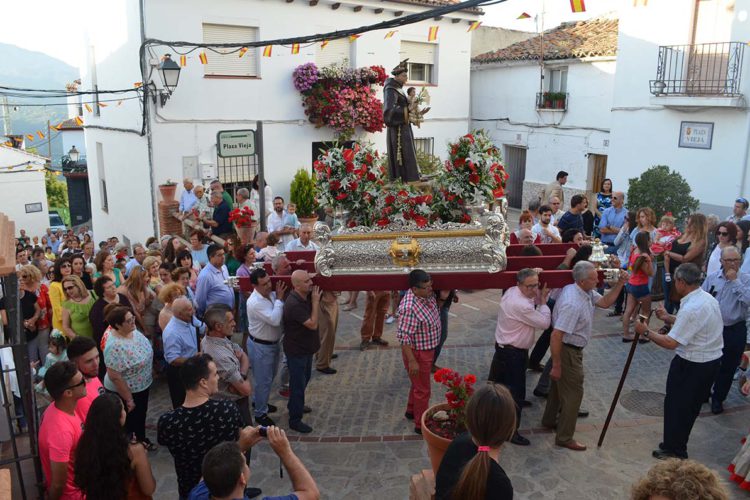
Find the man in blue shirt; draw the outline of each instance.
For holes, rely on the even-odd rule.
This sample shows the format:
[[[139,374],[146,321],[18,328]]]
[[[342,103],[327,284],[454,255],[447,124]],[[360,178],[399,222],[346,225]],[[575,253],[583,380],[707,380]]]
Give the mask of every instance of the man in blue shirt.
[[[172,308],[173,315],[164,330],[162,335],[165,361],[167,361],[167,376],[168,386],[173,409],[183,405],[185,397],[185,389],[180,378],[179,371],[183,363],[198,352],[198,346],[196,326],[193,325],[193,318],[194,310],[192,304],[188,298],[182,297],[173,301]]]
[[[224,264],[225,258],[225,252],[223,247],[217,244],[213,244],[208,247],[207,253],[209,262],[201,271],[197,279],[195,300],[197,305],[197,312],[199,317],[202,317],[209,305],[220,303],[225,304],[232,309],[234,308],[234,291],[229,285],[224,282],[230,277]]]
[[[577,229],[584,233],[582,213],[584,212],[586,204],[586,200],[585,196],[579,194],[573,196],[571,200],[571,208],[560,219],[557,224],[560,233],[562,234],[569,229]]]
[[[232,207],[223,199],[221,191],[213,191],[211,194],[211,202],[213,206],[213,215],[211,220],[204,220],[205,224],[211,228],[213,234],[222,237],[233,232],[232,225],[228,218]]]
[[[196,196],[193,192],[193,187],[194,187],[192,179],[186,178],[183,181],[184,190],[180,197],[179,210],[180,213],[185,213],[190,211],[198,201]]]
[[[129,276],[132,270],[136,266],[140,266],[144,261],[146,257],[146,250],[144,246],[139,243],[133,244],[133,257],[127,262],[125,270],[125,275]]]
[[[624,223],[628,211],[623,207],[624,199],[624,194],[618,191],[613,193],[612,198],[612,206],[604,210],[602,214],[599,226],[601,236],[600,241],[608,246],[613,246],[616,237]]]

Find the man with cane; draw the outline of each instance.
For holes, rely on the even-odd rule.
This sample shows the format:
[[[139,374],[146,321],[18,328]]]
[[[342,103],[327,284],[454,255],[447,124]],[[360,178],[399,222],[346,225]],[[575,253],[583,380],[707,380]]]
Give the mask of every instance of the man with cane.
[[[652,454],[657,459],[677,458],[688,459],[687,443],[694,423],[700,411],[702,403],[706,400],[720,366],[723,346],[723,321],[718,301],[709,293],[701,289],[701,271],[695,264],[687,263],[679,266],[673,276],[673,285],[682,298],[677,316],[669,315],[662,306],[656,312],[657,318],[673,326],[667,335],[661,335],[649,329],[641,317],[635,326],[636,332],[664,348],[674,350],[676,354],[671,363],[666,385],[666,395],[664,403],[664,428],[663,441]]]

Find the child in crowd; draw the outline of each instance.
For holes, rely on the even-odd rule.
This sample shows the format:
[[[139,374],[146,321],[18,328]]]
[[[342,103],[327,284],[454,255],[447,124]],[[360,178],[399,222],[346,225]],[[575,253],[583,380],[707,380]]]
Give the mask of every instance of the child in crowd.
[[[65,337],[59,330],[53,329],[49,336],[48,347],[48,353],[45,358],[44,365],[38,369],[36,378],[38,382],[35,386],[35,390],[40,393],[45,395],[47,394],[43,379],[48,369],[58,361],[67,361],[68,359],[66,349],[67,345]]]
[[[276,246],[279,242],[279,238],[276,234],[270,233],[265,239],[265,246],[261,248],[257,254],[257,261],[263,261],[270,262],[279,252]]]
[[[300,223],[297,216],[296,211],[296,205],[293,203],[289,203],[287,206],[287,214],[284,220],[284,226],[290,228],[295,229],[295,231],[300,227]]]
[[[675,220],[671,213],[667,213],[661,218],[659,227],[655,232],[655,237],[650,249],[652,254],[656,256],[664,254],[664,269],[668,270],[670,265],[669,258],[665,252],[670,250],[674,241],[681,236],[681,232],[675,228]],[[665,282],[671,282],[671,275],[667,270],[665,273]]]
[[[52,250],[52,246],[46,246],[45,249],[44,255],[46,259],[50,261],[54,261],[56,258],[56,256]]]

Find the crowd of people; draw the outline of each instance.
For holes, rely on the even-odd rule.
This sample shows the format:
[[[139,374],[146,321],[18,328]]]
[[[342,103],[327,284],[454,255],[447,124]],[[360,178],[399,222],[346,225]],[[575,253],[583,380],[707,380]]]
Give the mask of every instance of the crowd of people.
[[[345,311],[356,306],[357,292],[339,302],[338,292],[319,290],[300,262],[290,262],[286,252],[316,250],[311,225],[300,223],[290,205],[264,187],[267,229],[241,238],[229,218],[231,208],[247,206],[258,215],[258,189],[239,189],[234,201],[217,180],[206,190],[186,179],[179,209],[186,232],[127,246],[114,236],[96,245],[88,227],[31,238],[21,229],[16,252],[23,331],[31,363],[38,369],[36,390],[51,402],[45,411],[39,433],[40,451],[49,498],[148,498],[156,489],[147,454],[161,444],[173,454],[180,498],[251,498],[261,493],[248,484],[250,448],[266,439],[291,476],[294,494],[282,498],[319,498],[316,483],[294,453],[273,416],[279,409],[268,401],[275,387],[288,401],[288,429],[305,434],[314,430],[303,418],[312,411],[304,396],[314,368],[324,376],[338,373],[332,366],[340,303]],[[628,210],[624,194],[605,178],[592,211],[587,196],[576,194],[565,205],[566,172],[562,172],[522,214],[510,242],[524,245],[523,255],[542,255],[536,244],[572,243],[558,269],[570,269],[574,283],[551,291],[544,283],[544,270],[527,268],[517,273],[517,285],[503,292],[499,308],[489,382],[473,395],[467,407],[467,434],[453,441],[437,476],[437,498],[512,498],[512,485],[498,463],[499,448],[507,441],[524,447],[530,441],[518,432],[526,401],[526,370],[543,372],[532,394],[548,399],[541,424],[555,430],[555,445],[577,451],[587,448],[574,438],[577,419],[583,417],[583,352],[591,338],[595,308],[612,309],[609,316],[622,316],[623,342],[649,341],[676,352],[667,380],[664,438],[652,455],[659,459],[686,459],[690,431],[704,401],[710,399],[712,412],[721,413],[747,343],[746,318],[750,297],[748,201],[738,198],[729,221],[693,213],[681,233],[670,213],[657,220],[649,207]],[[407,291],[367,291],[360,349],[389,345],[382,337],[384,325],[397,320],[396,336],[410,385],[404,413],[418,434],[431,396],[431,377],[448,334],[448,310],[458,299],[457,290],[434,290],[430,274],[418,269],[411,272]],[[154,376],[166,378],[172,409],[159,417],[156,444],[148,438],[145,423]],[[599,238],[615,264],[626,270],[605,292],[590,261],[592,238]],[[664,305],[654,310],[664,327],[650,331],[652,285],[658,278],[664,291]],[[253,287],[249,293],[233,286],[231,276],[246,277]],[[290,285],[272,282],[272,276],[288,276]],[[0,312],[7,326],[2,298]]]

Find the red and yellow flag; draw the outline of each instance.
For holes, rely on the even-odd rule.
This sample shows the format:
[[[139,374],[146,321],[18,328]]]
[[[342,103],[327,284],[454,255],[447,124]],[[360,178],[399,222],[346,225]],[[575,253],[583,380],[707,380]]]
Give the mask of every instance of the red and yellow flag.
[[[481,21],[476,21],[472,23],[468,29],[467,32],[471,32],[475,30],[481,25]]]
[[[362,36],[358,34],[354,34],[356,35],[350,35],[349,38],[349,42],[351,43],[355,41],[356,40]]]
[[[83,119],[79,116],[76,116],[74,119],[76,123],[78,126],[82,126],[84,122],[83,123]]]
[[[300,48],[300,44],[298,43],[293,43],[291,49],[291,54],[295,55],[299,54]]]
[[[329,40],[324,40],[321,44],[321,50],[322,50],[329,44]]]
[[[272,55],[272,51],[273,47],[272,45],[268,45],[264,47],[263,53],[263,57],[271,57]]]
[[[187,63],[187,59],[186,55],[181,55],[180,58],[180,66],[182,67],[186,67]]]
[[[516,18],[520,20],[524,19],[528,19],[531,18],[530,14],[523,12]]]
[[[85,103],[84,106],[86,110],[90,113],[92,112],[92,110],[91,106],[87,103]]]
[[[45,138],[45,134],[40,131],[37,131],[36,133],[40,139],[44,139]]]
[[[242,58],[248,50],[248,48],[247,47],[243,47],[239,50],[238,57],[241,58]]]
[[[389,39],[393,37],[396,32],[397,31],[390,31],[385,34],[384,39]]]
[[[30,134],[26,134],[25,138],[26,137],[30,142],[33,142],[34,140],[34,135]]]
[[[63,122],[61,122],[56,125],[54,125],[51,127],[58,131],[61,129]]]
[[[205,52],[201,52],[199,55],[200,62],[204,65],[207,64],[207,55]]]
[[[586,8],[585,7],[584,0],[570,0],[570,4],[571,6],[572,12],[576,13],[585,12]]]
[[[430,42],[437,40],[438,34],[439,26],[431,26],[428,32],[428,36],[427,40]]]

